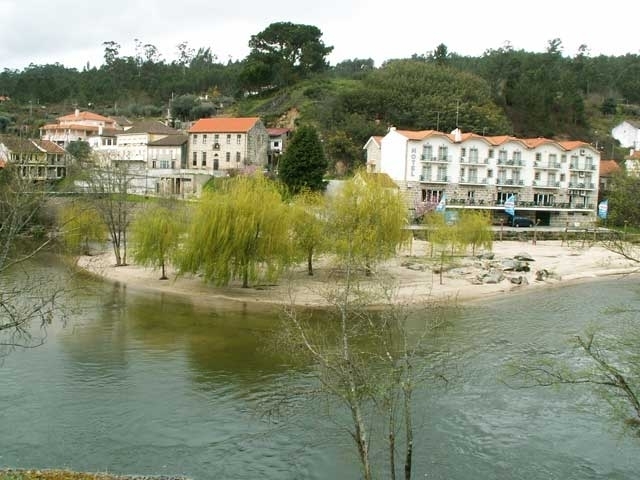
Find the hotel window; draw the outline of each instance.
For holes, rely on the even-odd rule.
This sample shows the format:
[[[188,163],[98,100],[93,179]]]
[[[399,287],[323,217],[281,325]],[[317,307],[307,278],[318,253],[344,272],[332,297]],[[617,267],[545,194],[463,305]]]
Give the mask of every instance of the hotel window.
[[[194,145],[197,144],[197,139],[198,135],[196,134],[194,134],[192,138],[192,142]]]
[[[207,135],[205,134],[203,134],[202,139],[202,144],[205,145],[206,145],[207,141]]]
[[[237,145],[240,145],[241,143],[242,136],[243,135],[239,134],[237,136]]]
[[[206,167],[206,152],[202,152],[201,165],[204,167]]]
[[[229,145],[231,144],[231,136],[229,133],[226,137],[226,144]]]
[[[239,163],[241,159],[241,154],[240,152],[236,152],[236,162]]]
[[[193,166],[197,166],[197,152],[193,152],[193,156],[192,163]]]
[[[231,154],[230,152],[226,152],[226,162],[230,162]]]

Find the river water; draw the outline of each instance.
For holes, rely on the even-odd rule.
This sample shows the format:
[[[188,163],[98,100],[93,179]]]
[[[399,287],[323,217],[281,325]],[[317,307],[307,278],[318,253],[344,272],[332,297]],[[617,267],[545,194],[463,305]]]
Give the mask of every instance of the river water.
[[[0,368],[0,467],[61,468],[129,474],[179,474],[198,479],[319,479],[360,478],[354,449],[345,433],[314,403],[296,405],[289,416],[268,416],[272,400],[283,390],[314,383],[309,366],[295,365],[273,347],[273,329],[278,323],[278,312],[259,313],[238,305],[221,303],[214,308],[196,306],[187,299],[128,289],[124,286],[83,279],[83,289],[65,326],[55,321],[49,329],[46,343],[42,347],[8,354]],[[640,479],[640,439],[623,435],[608,415],[607,403],[585,387],[514,389],[504,385],[505,367],[512,360],[568,350],[567,339],[595,322],[607,329],[618,329],[628,313],[610,313],[609,305],[640,309],[640,289],[636,280],[630,278],[591,282],[509,296],[467,306],[457,314],[433,351],[422,360],[443,367],[449,382],[427,385],[416,394],[415,478],[444,479]]]

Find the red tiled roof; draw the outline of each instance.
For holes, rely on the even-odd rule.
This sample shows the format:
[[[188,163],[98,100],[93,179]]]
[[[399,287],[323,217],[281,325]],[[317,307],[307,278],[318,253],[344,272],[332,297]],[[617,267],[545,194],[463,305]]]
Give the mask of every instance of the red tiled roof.
[[[267,131],[270,136],[279,136],[287,133],[291,131],[291,129],[287,128],[268,128]]]
[[[93,131],[98,131],[100,127],[92,125],[70,124],[65,125],[55,124],[48,124],[41,127],[44,130],[70,130]]]
[[[63,154],[67,152],[64,149],[55,143],[51,141],[45,140],[32,140],[36,145],[48,153]]]
[[[97,121],[102,121],[108,123],[116,123],[113,119],[91,112],[87,111],[80,111],[77,116],[74,111],[74,113],[63,116],[58,118],[58,121],[88,120]]]
[[[609,176],[614,173],[620,171],[621,169],[620,165],[614,160],[600,160],[600,167],[599,174],[602,178],[602,176]]]
[[[195,122],[192,127],[187,131],[190,133],[247,133],[260,119],[257,117],[218,117],[212,118],[201,119]]]

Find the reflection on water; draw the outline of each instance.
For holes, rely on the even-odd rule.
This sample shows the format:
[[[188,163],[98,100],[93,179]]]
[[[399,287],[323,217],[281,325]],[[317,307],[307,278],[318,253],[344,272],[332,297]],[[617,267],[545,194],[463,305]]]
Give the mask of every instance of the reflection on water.
[[[328,421],[320,405],[302,404],[291,410],[291,416],[271,423],[265,414],[280,391],[313,383],[306,365],[292,365],[292,360],[274,347],[278,312],[260,312],[223,303],[214,309],[203,309],[184,299],[161,294],[135,292],[123,286],[83,280],[82,312],[71,319],[65,329],[54,329],[45,347],[11,354],[0,371],[0,419],[4,433],[0,438],[0,466],[31,467],[55,467],[143,474],[183,474],[198,478],[270,479],[305,478],[358,478],[358,468],[349,439]],[[640,473],[638,441],[621,436],[611,425],[600,402],[585,389],[511,390],[500,382],[501,369],[507,361],[525,355],[564,351],[566,339],[594,321],[613,328],[629,314],[604,315],[606,304],[638,305],[638,290],[631,280],[572,286],[501,299],[462,310],[442,336],[430,343],[422,361],[429,371],[444,372],[450,381],[446,384],[425,383],[417,394],[416,478],[465,479],[490,478],[548,479],[637,478]]]

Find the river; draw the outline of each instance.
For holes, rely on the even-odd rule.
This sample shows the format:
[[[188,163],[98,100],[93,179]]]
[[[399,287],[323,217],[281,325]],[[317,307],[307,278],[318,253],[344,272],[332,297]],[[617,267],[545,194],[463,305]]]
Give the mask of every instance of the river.
[[[54,320],[43,347],[10,353],[0,368],[0,467],[61,468],[129,474],[179,474],[198,479],[317,479],[360,478],[354,449],[347,435],[331,422],[318,405],[295,405],[295,415],[267,416],[273,398],[285,389],[314,383],[308,366],[294,364],[273,347],[273,327],[278,324],[278,313],[259,313],[232,303],[222,303],[214,309],[197,307],[189,299],[139,291],[83,278],[83,294],[75,299],[74,310],[64,326]],[[640,440],[622,434],[608,416],[607,404],[586,387],[511,389],[503,383],[505,365],[512,360],[543,353],[568,351],[567,339],[596,321],[604,328],[618,328],[627,313],[611,314],[605,307],[612,305],[640,308],[638,281],[630,278],[590,282],[498,298],[463,308],[438,343],[438,350],[423,359],[445,366],[449,382],[427,386],[416,394],[415,478],[443,479],[636,479],[640,477]]]

